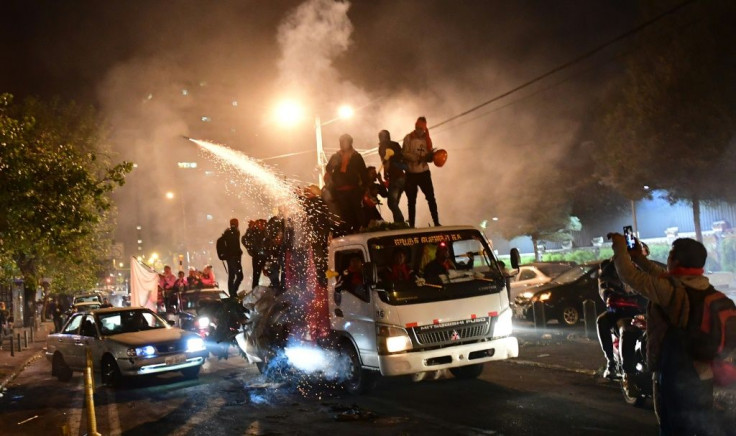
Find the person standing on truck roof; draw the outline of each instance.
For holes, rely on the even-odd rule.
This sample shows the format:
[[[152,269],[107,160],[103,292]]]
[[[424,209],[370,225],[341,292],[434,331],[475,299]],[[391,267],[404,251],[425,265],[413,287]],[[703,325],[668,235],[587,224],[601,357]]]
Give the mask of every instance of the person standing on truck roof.
[[[420,116],[415,123],[415,130],[405,136],[403,141],[402,156],[408,164],[405,187],[408,202],[409,220],[410,227],[415,227],[416,209],[416,204],[418,189],[422,190],[427,201],[432,219],[435,226],[440,226],[438,212],[430,170],[428,164],[432,159],[433,148],[425,117]]]
[[[401,147],[396,141],[392,141],[388,130],[381,130],[378,135],[379,141],[378,152],[382,162],[385,181],[389,183],[387,187],[388,191],[387,202],[393,216],[394,223],[401,223],[405,222],[403,214],[399,206],[399,202],[402,194],[405,188],[407,166],[403,157]]]
[[[230,225],[223,234],[227,245],[227,254],[224,260],[226,261],[228,273],[228,292],[231,297],[236,296],[239,287],[243,279],[243,274],[241,260],[243,251],[240,246],[240,238],[239,223],[237,218],[232,218],[229,223]]]
[[[249,220],[248,228],[242,238],[242,242],[252,260],[252,272],[253,276],[251,289],[255,289],[259,284],[262,271],[268,258],[266,243],[267,239],[267,222],[265,219]]]
[[[364,192],[368,185],[366,165],[361,155],[353,147],[353,139],[349,134],[344,134],[339,138],[340,150],[331,157],[326,167],[326,175],[332,195],[339,208],[341,218],[350,228],[352,232],[358,232],[364,222],[361,204]]]

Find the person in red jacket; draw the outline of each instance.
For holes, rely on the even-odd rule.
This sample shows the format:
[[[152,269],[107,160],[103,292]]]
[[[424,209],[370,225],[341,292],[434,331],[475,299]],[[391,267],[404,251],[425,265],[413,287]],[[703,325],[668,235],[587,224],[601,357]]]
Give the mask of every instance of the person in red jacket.
[[[417,193],[419,188],[423,192],[427,201],[432,219],[435,226],[440,226],[438,212],[430,170],[428,164],[432,159],[433,147],[425,117],[419,117],[415,124],[415,130],[405,136],[403,143],[402,154],[407,164],[405,190],[408,202],[409,223],[411,227],[415,227]]]

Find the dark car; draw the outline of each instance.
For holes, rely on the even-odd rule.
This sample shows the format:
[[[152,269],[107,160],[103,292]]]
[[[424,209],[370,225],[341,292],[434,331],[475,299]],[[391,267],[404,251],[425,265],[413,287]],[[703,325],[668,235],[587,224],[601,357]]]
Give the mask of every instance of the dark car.
[[[583,317],[583,300],[592,300],[596,305],[596,313],[604,308],[598,292],[598,276],[599,262],[574,266],[547,284],[534,288],[534,294],[530,297],[522,295],[517,296],[515,300],[515,309],[517,316],[532,320],[533,316],[532,304],[537,301],[544,302],[545,316],[546,320],[557,319],[561,325],[571,326],[577,324]]]

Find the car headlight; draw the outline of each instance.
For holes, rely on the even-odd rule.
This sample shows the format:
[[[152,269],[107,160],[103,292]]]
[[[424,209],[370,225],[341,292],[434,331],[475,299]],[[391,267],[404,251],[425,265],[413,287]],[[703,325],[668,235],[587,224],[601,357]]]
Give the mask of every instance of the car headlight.
[[[400,352],[408,350],[412,348],[412,341],[405,329],[397,327],[378,324],[376,329],[379,353],[383,354]]]
[[[198,328],[201,329],[207,329],[210,325],[210,320],[207,316],[202,316],[197,320]]]
[[[495,323],[493,333],[493,337],[505,337],[509,336],[513,333],[512,316],[512,310],[507,309],[498,316]]]
[[[201,338],[197,337],[195,338],[191,338],[187,340],[186,345],[186,351],[189,352],[195,352],[202,351],[206,349],[204,340]]]
[[[539,301],[545,301],[549,300],[551,296],[551,292],[544,292],[534,296],[531,300],[532,302]]]
[[[532,298],[534,294],[533,292],[529,291],[525,292],[520,295],[527,300]]]
[[[135,348],[135,352],[136,356],[143,357],[150,357],[155,355],[156,351],[155,347],[154,347],[150,345],[147,346]]]

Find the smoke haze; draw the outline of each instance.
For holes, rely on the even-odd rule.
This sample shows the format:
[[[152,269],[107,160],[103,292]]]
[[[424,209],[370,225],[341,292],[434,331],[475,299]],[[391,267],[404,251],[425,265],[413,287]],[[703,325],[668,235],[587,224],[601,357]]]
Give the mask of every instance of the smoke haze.
[[[521,189],[546,189],[554,196],[559,164],[579,138],[580,128],[592,105],[621,66],[607,63],[616,52],[604,52],[590,62],[436,130],[431,126],[538,75],[629,28],[637,19],[634,2],[443,1],[408,1],[334,2],[329,0],[275,1],[168,2],[139,4],[135,9],[126,2],[86,3],[86,7],[74,8],[50,1],[48,16],[36,10],[35,26],[45,26],[48,35],[63,34],[66,38],[43,37],[18,49],[36,53],[29,63],[42,59],[47,67],[38,77],[51,77],[41,91],[89,101],[99,106],[111,128],[111,142],[121,157],[139,165],[116,196],[120,210],[118,238],[125,242],[126,253],[141,254],[179,252],[186,238],[196,268],[213,261],[212,244],[235,215],[242,223],[272,213],[273,205],[233,194],[232,176],[209,161],[182,135],[219,142],[256,159],[298,152],[294,157],[267,161],[282,177],[306,183],[316,183],[313,116],[330,121],[341,103],[359,108],[352,119],[336,121],[322,128],[326,153],[336,150],[339,134],[351,133],[359,150],[377,146],[377,132],[386,128],[400,144],[418,116],[427,116],[434,145],[447,150],[450,158],[444,168],[431,167],[442,224],[476,224],[492,217],[515,219],[526,209],[515,203]],[[302,102],[306,119],[293,129],[282,128],[272,117],[272,107],[286,97]],[[417,226],[430,221],[426,203],[420,193],[417,206]],[[0,84],[18,82],[18,74],[10,70],[0,74]],[[177,162],[197,162],[197,169],[178,169]],[[366,156],[367,165],[380,166],[377,156]],[[552,82],[567,78],[563,83],[545,90]],[[164,197],[169,190],[176,195],[171,201]],[[64,20],[82,30],[69,29]]]

